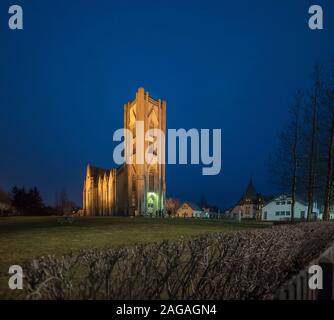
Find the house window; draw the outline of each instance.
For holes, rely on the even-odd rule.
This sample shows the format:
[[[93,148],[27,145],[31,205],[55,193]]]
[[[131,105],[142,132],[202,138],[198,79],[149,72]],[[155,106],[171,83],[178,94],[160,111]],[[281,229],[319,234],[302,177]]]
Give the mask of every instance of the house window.
[[[136,206],[136,184],[137,180],[136,182],[136,177],[134,176],[132,180],[132,206]]]
[[[280,215],[283,216],[285,216],[285,211],[281,211]]]
[[[264,214],[264,220],[267,220],[267,211],[265,211]]]
[[[134,192],[132,192],[132,206],[136,206],[136,193]]]
[[[284,201],[280,204],[285,205],[287,203]]]
[[[276,205],[280,205],[280,202],[276,202]]]
[[[305,217],[305,211],[301,211],[300,213],[301,215],[301,219],[304,219]]]
[[[278,211],[274,214],[277,216],[281,215],[280,214],[280,212]]]
[[[291,205],[293,203],[290,201],[288,201],[287,204]]]
[[[286,211],[286,216],[290,216],[291,215],[290,211]]]

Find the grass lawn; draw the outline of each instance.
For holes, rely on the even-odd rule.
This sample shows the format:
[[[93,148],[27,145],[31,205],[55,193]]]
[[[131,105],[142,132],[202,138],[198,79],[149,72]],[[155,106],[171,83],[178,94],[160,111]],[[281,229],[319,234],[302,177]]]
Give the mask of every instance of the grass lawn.
[[[0,217],[0,298],[15,298],[16,293],[8,289],[8,269],[10,265],[19,264],[33,257],[52,254],[59,255],[72,251],[77,251],[83,249],[112,247],[117,246],[128,246],[140,242],[149,242],[165,240],[176,240],[181,237],[189,237],[203,233],[216,232],[228,232],[250,228],[266,227],[268,224],[249,221],[240,224],[211,220],[177,219],[160,219],[113,217],[90,217],[76,218],[73,224],[59,224],[59,217]]]

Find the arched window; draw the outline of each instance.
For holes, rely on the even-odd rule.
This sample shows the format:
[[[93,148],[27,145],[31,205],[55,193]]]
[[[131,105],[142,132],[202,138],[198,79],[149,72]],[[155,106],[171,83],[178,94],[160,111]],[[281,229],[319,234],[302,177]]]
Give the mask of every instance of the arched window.
[[[154,174],[155,173],[151,172],[149,174],[149,192],[153,192],[154,190]]]

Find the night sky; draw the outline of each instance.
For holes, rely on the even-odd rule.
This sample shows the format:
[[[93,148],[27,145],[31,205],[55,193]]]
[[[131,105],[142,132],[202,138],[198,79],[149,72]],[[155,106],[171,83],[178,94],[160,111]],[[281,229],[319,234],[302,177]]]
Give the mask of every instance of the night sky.
[[[258,191],[268,195],[277,192],[271,182],[268,166],[269,157],[275,150],[278,132],[288,119],[288,105],[297,89],[308,87],[313,64],[317,62],[327,62],[334,54],[334,1],[268,0],[201,1],[187,0],[160,1],[108,0],[44,0],[14,1],[0,0],[0,186],[8,191],[14,184],[39,187],[46,202],[53,204],[56,192],[66,189],[70,197],[81,205],[82,187],[87,163],[107,168],[113,167],[112,155],[115,144],[112,140],[113,131],[123,126],[123,104],[133,99],[138,87],[143,86],[153,97],[167,100],[167,128],[222,128],[222,170],[220,176],[202,177],[202,166],[167,166],[167,195],[198,202],[204,194],[209,203],[225,208],[237,201],[251,177]],[[308,7],[313,4],[322,4],[324,12],[324,31],[311,31],[308,27]],[[13,4],[22,5],[24,12],[24,31],[10,31],[8,27],[8,7]]]

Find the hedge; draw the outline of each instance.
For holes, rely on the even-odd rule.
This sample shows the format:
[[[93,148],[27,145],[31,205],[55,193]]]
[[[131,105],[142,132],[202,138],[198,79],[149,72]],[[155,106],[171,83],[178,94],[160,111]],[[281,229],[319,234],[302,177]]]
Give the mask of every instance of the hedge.
[[[25,266],[25,276],[27,299],[272,299],[276,290],[292,275],[302,269],[311,261],[322,253],[334,240],[334,222],[311,222],[292,225],[275,226],[271,228],[230,233],[214,233],[181,240],[150,244],[141,244],[127,248],[113,248],[106,250],[88,250],[59,257],[53,256],[42,257],[29,261]]]

